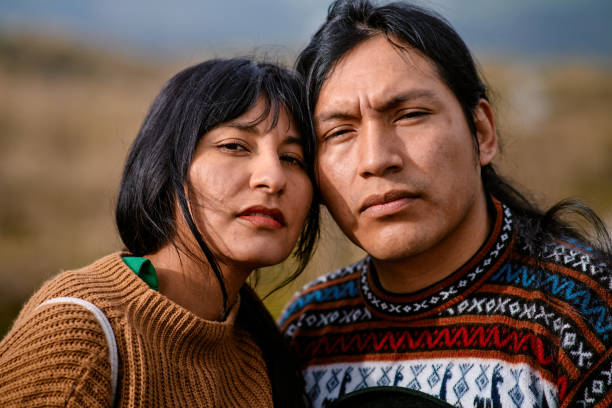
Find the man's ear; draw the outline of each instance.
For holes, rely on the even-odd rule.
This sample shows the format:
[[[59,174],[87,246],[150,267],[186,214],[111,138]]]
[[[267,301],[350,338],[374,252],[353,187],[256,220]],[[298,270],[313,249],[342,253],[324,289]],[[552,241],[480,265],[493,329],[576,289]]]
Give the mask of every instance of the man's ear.
[[[473,114],[477,137],[479,145],[479,162],[481,166],[485,166],[491,162],[497,153],[498,147],[498,141],[493,112],[491,107],[487,100],[481,98],[475,109]]]

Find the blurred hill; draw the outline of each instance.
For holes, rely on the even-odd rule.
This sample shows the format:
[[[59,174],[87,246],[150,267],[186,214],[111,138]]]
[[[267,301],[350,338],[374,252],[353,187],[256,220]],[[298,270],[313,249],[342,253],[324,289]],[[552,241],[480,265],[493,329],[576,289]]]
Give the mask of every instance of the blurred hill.
[[[107,253],[122,248],[114,227],[113,208],[124,158],[150,104],[164,82],[173,74],[193,61],[148,60],[88,47],[65,39],[27,35],[0,36],[0,222],[0,336],[5,331],[25,299],[45,280],[60,270],[82,266]],[[610,61],[569,60],[539,61],[481,58],[484,73],[496,93],[494,98],[503,145],[502,157],[497,162],[502,171],[526,189],[544,206],[568,196],[581,198],[596,209],[612,227],[612,66]],[[293,284],[267,299],[275,314],[296,288],[313,277],[358,258],[362,253],[347,242],[329,219],[324,226],[317,256],[306,274]],[[262,286],[269,289],[282,270],[292,265],[262,271]]]

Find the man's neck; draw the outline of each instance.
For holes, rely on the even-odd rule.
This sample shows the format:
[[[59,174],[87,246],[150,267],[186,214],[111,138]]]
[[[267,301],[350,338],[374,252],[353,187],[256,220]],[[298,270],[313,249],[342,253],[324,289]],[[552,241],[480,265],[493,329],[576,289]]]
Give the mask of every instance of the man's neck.
[[[393,293],[411,293],[432,285],[446,278],[463,265],[476,254],[486,240],[492,225],[492,217],[487,210],[487,201],[484,197],[475,204],[475,207],[461,223],[434,246],[421,253],[397,260],[388,260],[372,259],[379,281],[384,289]]]

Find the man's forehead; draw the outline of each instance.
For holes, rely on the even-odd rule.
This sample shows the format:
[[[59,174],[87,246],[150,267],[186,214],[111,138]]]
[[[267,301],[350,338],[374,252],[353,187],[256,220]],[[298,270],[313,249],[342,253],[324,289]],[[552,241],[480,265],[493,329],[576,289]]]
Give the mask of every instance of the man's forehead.
[[[357,104],[360,97],[366,97],[373,103],[377,105],[388,103],[389,99],[395,99],[400,94],[404,94],[412,88],[421,88],[420,94],[423,88],[429,88],[442,82],[432,61],[416,50],[409,48],[399,48],[384,37],[378,36],[358,45],[346,53],[329,72],[322,84],[315,107],[315,116],[318,116],[322,108],[328,109],[329,105],[346,107],[350,105]]]

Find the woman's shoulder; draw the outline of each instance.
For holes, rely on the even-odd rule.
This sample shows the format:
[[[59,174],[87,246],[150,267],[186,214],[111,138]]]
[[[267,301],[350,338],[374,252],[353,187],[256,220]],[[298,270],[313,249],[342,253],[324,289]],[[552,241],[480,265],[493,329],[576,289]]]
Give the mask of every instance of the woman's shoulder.
[[[57,332],[54,336],[63,333],[62,324],[69,322],[73,330],[65,330],[76,334],[79,328],[87,329],[97,325],[97,320],[90,310],[82,305],[87,304],[93,305],[105,315],[112,315],[112,305],[117,292],[116,281],[121,280],[117,275],[126,274],[120,253],[114,253],[101,258],[89,265],[78,269],[63,271],[46,281],[29,299],[24,305],[3,342],[17,330],[39,332],[42,326],[48,326]]]
[[[112,310],[114,305],[124,301],[127,294],[133,294],[138,287],[142,286],[140,280],[134,275],[123,261],[121,252],[116,252],[103,257],[86,266],[76,269],[62,271],[45,282],[31,297],[22,309],[17,320],[28,315],[41,304],[49,299],[63,297],[79,298],[92,303],[104,311],[113,314]]]
[[[108,322],[105,312],[93,304],[100,303],[101,291],[95,287],[103,280],[97,276],[100,260],[87,267],[78,270],[62,272],[44,284],[26,304],[9,332],[0,344],[0,376],[6,380],[0,388],[0,406],[18,406],[26,400],[34,406],[41,404],[48,406],[109,406],[110,386],[109,340],[104,326]],[[113,264],[113,256],[102,258],[103,262]]]
[[[43,305],[25,319],[17,322],[0,344],[0,375],[4,380],[0,386],[0,405],[4,407],[18,407],[26,400],[30,406],[108,406],[111,392],[109,350],[103,330],[94,315],[87,310],[74,304]],[[90,399],[86,405],[79,404],[85,399]]]

